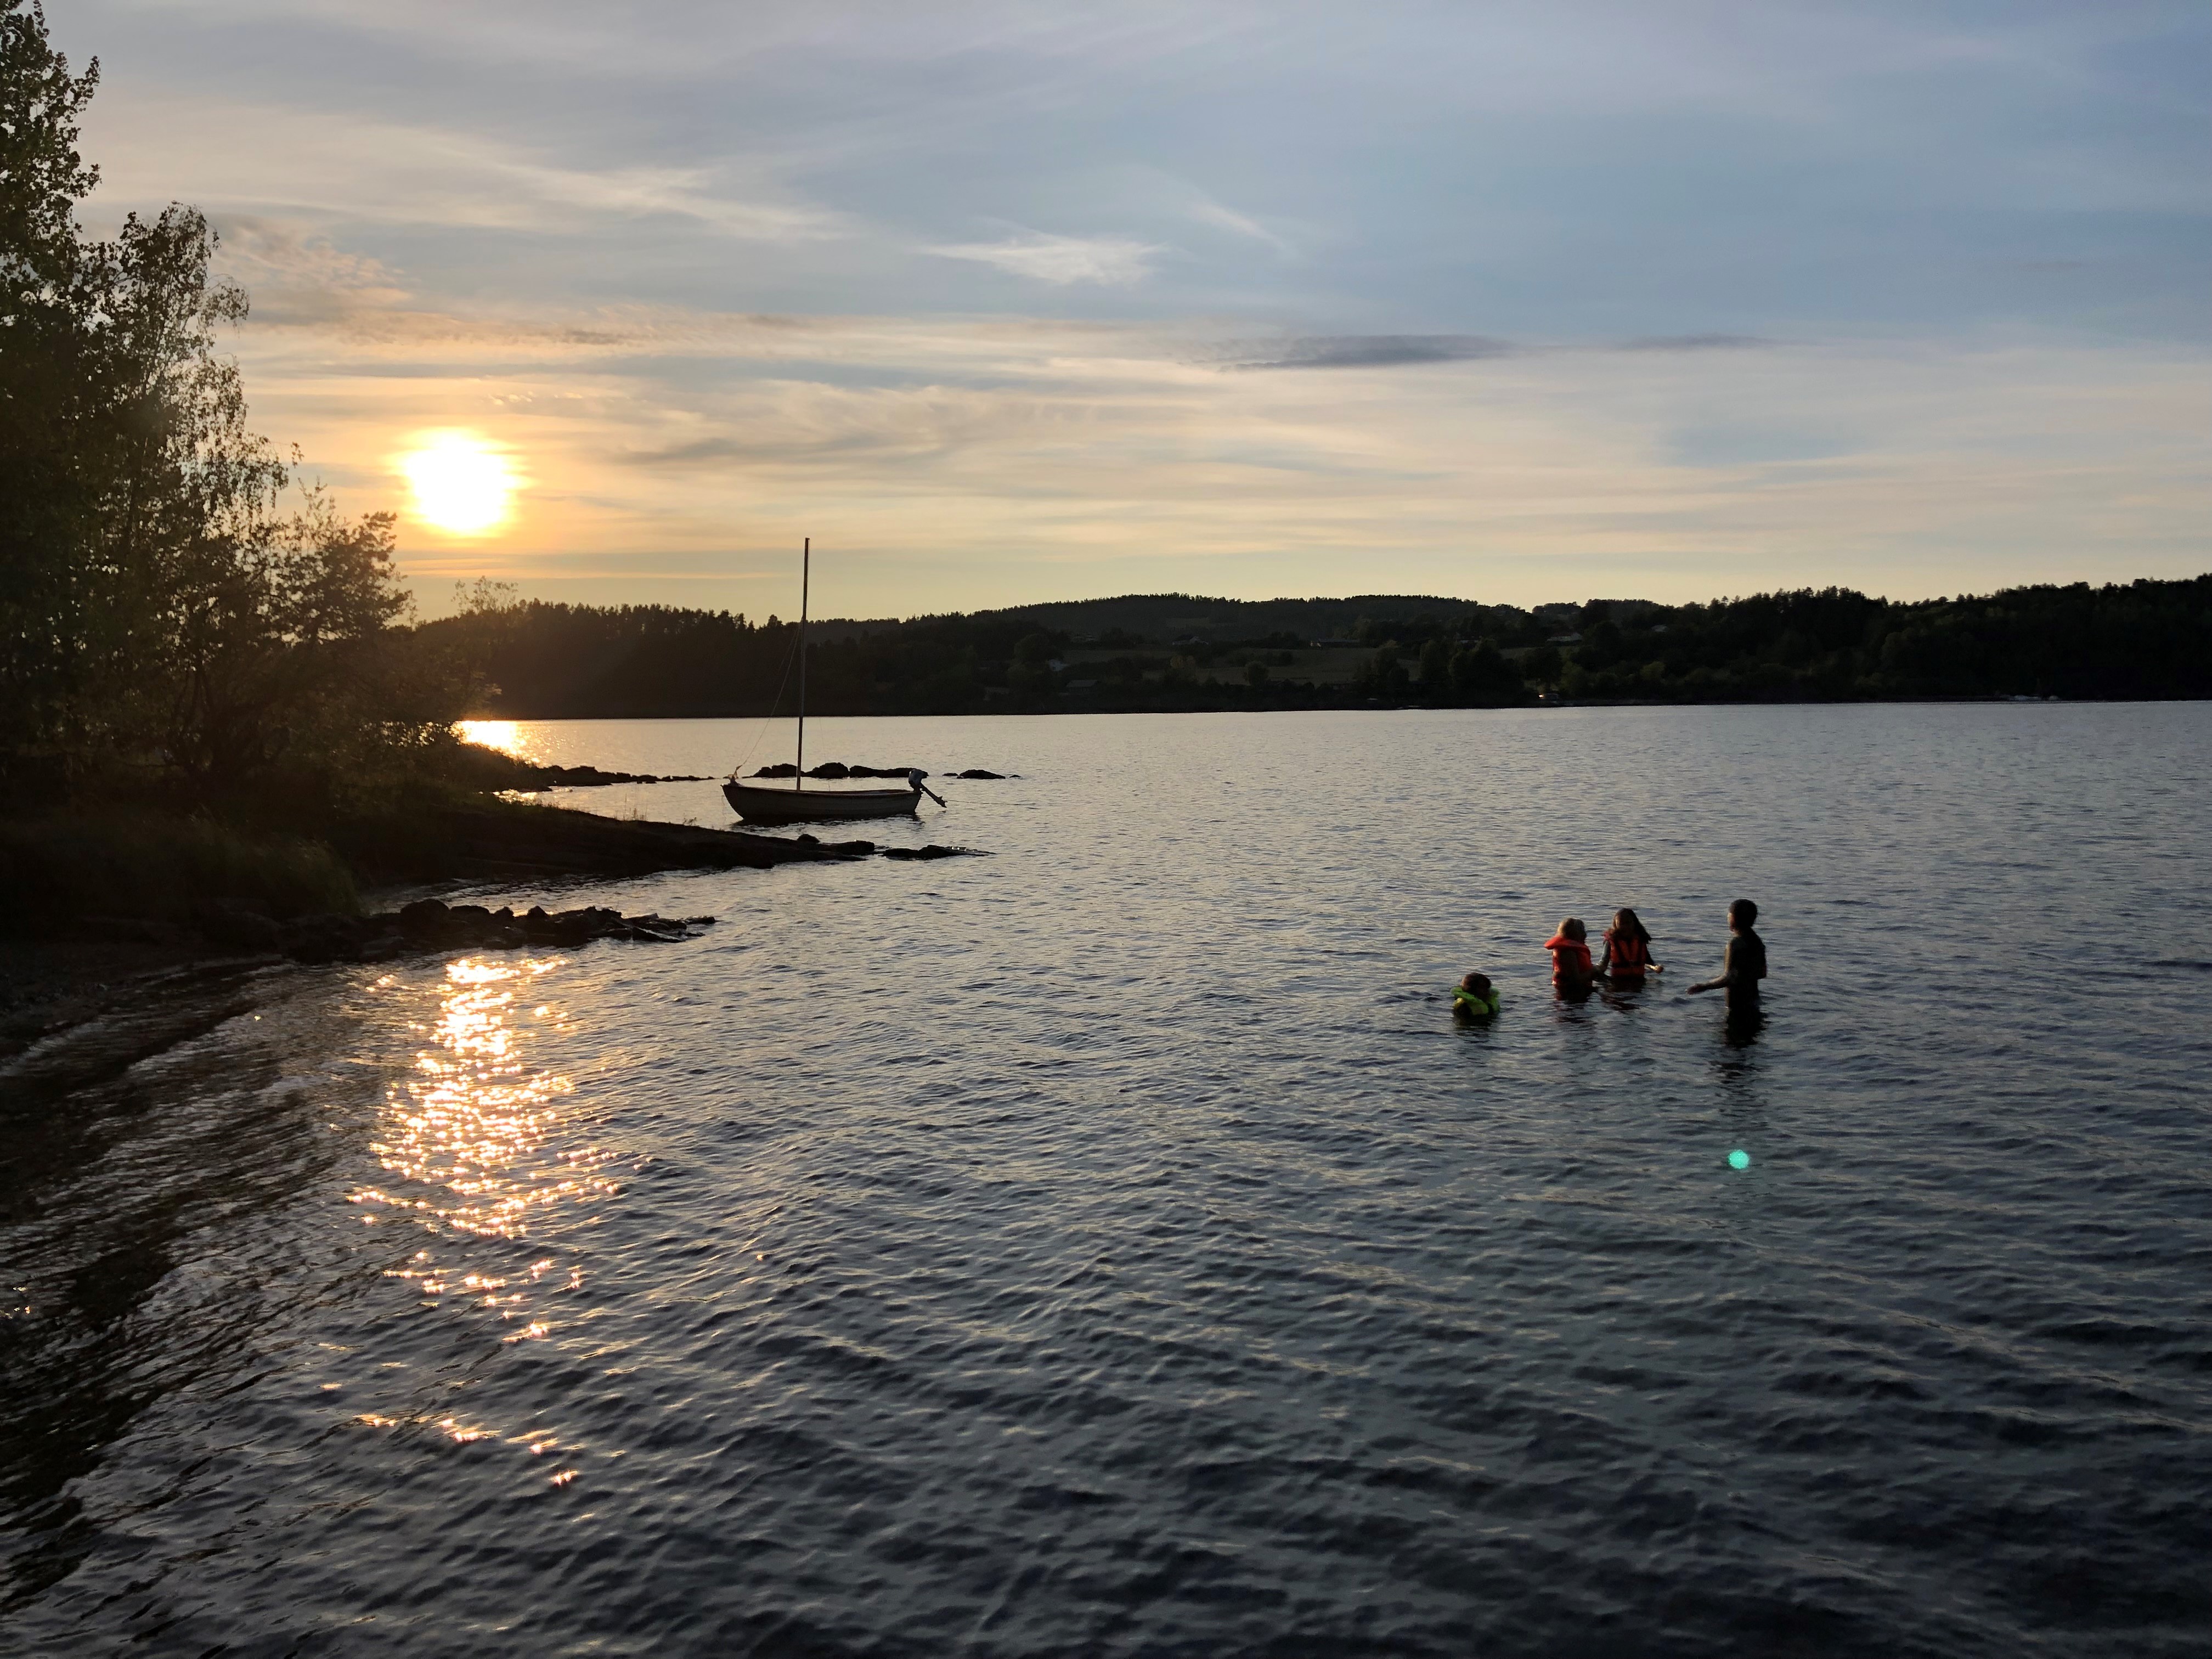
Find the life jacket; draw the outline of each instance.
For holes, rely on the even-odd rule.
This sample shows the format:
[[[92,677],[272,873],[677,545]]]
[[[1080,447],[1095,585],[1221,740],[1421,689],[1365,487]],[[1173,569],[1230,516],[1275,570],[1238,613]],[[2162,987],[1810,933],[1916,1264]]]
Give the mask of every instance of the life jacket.
[[[1500,994],[1494,985],[1487,994],[1479,994],[1461,987],[1454,987],[1453,996],[1455,1010],[1479,1015],[1495,1015],[1499,1012],[1501,1002]]]
[[[1648,946],[1643,939],[1633,934],[1615,931],[1607,933],[1606,938],[1610,954],[1609,972],[1614,975],[1638,977],[1644,975],[1651,959]]]
[[[1544,946],[1554,955],[1554,984],[1565,983],[1569,976],[1569,964],[1573,963],[1577,978],[1588,981],[1594,974],[1590,951],[1585,941],[1571,939],[1562,934],[1555,934]]]

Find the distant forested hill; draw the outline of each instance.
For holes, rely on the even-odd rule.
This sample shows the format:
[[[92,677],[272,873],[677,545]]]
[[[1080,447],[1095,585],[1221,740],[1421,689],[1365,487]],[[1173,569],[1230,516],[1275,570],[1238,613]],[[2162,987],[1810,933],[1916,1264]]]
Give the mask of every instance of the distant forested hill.
[[[820,622],[810,626],[809,708],[821,714],[1365,706],[1371,702],[1488,707],[1538,701],[1826,701],[1967,697],[2174,698],[2212,696],[2212,574],[2185,580],[2019,588],[1979,597],[1901,604],[1831,587],[1676,606],[1627,599],[1519,608],[1417,595],[1243,601],[1180,594],[1142,595],[899,621]],[[796,628],[727,612],[481,602],[465,614],[421,626],[422,643],[477,675],[480,712],[516,717],[759,714],[794,706]]]

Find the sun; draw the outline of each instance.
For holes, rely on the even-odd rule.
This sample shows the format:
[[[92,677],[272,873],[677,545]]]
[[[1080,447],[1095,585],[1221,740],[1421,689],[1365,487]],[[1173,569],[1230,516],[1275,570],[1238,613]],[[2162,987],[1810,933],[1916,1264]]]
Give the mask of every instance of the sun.
[[[478,435],[461,430],[424,434],[415,448],[399,457],[399,467],[410,486],[416,514],[431,525],[452,535],[483,535],[495,529],[507,519],[516,481],[504,456]]]

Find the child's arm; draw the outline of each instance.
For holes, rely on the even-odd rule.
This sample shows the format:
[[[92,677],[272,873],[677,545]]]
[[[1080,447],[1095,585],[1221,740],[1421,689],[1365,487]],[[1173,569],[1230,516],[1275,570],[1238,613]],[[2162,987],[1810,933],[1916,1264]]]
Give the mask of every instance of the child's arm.
[[[1736,973],[1735,943],[1732,939],[1724,951],[1723,970],[1718,976],[1689,987],[1689,994],[1693,994],[1732,985],[1735,981]]]

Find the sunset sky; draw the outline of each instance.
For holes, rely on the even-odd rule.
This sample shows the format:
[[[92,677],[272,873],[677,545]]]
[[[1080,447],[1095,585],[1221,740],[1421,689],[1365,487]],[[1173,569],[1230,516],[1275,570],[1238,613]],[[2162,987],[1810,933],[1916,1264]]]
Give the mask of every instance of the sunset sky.
[[[1243,597],[1419,591],[1518,603],[1605,595],[1682,599],[1835,582],[1909,598],[2033,581],[2197,574],[2212,562],[2212,8],[2191,3],[1321,4],[499,3],[472,0],[64,0],[50,7],[56,44],[104,67],[84,145],[105,173],[94,226],[179,198],[209,212],[255,314],[236,341],[261,430],[304,454],[351,510],[401,509],[404,564],[429,612],[480,574],[541,597],[791,610],[799,538],[816,538],[818,611],[881,616],[1167,589]]]

